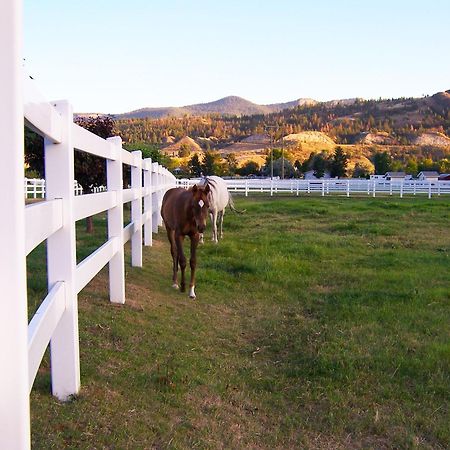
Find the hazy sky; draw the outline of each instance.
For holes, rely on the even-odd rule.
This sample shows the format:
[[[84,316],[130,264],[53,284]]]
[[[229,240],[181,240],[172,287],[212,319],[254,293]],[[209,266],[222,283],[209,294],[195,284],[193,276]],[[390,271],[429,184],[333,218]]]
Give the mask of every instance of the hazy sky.
[[[430,94],[450,88],[450,0],[316,0],[312,1],[202,0],[80,0],[76,2],[56,0],[24,0],[24,53],[26,67],[48,99],[69,98],[77,112],[117,113],[148,106],[178,106],[215,100],[228,95],[237,95],[259,104],[288,101],[303,97],[325,100],[355,97],[384,98]]]

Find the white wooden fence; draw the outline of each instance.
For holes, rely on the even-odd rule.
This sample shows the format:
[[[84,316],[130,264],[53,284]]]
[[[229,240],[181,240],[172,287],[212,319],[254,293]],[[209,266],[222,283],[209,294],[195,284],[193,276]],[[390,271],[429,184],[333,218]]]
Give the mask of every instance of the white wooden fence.
[[[226,179],[229,192],[243,193],[246,197],[250,193],[267,193],[271,195],[283,194],[302,195],[315,193],[324,196],[330,194],[338,194],[348,196],[358,194],[370,195],[374,197],[377,195],[398,195],[402,197],[405,195],[414,195],[425,194],[430,198],[434,195],[450,194],[450,181],[441,181],[431,182],[415,180],[394,181],[355,179],[320,179],[316,180],[288,179],[283,180],[275,179]],[[187,179],[177,180],[177,185],[185,187],[195,184],[199,179]]]
[[[41,198],[42,200],[45,196],[45,179],[34,179],[24,178],[24,195],[26,199],[36,199]],[[81,185],[74,179],[74,195],[83,195],[83,189]],[[106,191],[107,190],[105,186],[101,186],[93,188],[94,193]]]
[[[4,0],[0,6],[0,54],[3,60],[0,75],[0,128],[3,174],[0,180],[0,187],[3,193],[2,206],[3,219],[0,223],[0,284],[2,292],[2,313],[0,317],[0,350],[2,365],[0,376],[0,449],[25,449],[30,447],[30,418],[29,393],[45,350],[50,342],[52,390],[54,395],[64,401],[80,389],[80,373],[77,300],[78,294],[103,266],[109,263],[109,294],[111,302],[125,303],[124,244],[131,239],[131,261],[133,266],[142,266],[142,239],[145,245],[152,245],[152,235],[162,223],[159,211],[163,193],[175,184],[175,178],[163,167],[149,159],[143,160],[139,151],[130,153],[122,148],[121,139],[117,137],[104,140],[73,123],[72,106],[66,101],[46,102],[35,88],[32,79],[22,76],[22,3],[17,0]],[[45,147],[45,200],[28,206],[24,206],[24,134],[24,118],[27,124],[44,137]],[[47,265],[48,293],[28,325],[26,277],[26,256],[43,240],[47,240]],[[74,149],[104,158],[107,166],[107,191],[98,193],[75,196],[74,187]],[[107,210],[108,241],[81,262],[76,264],[75,221]],[[122,164],[131,166],[131,188],[123,189]],[[123,229],[123,205],[131,201],[131,223]]]

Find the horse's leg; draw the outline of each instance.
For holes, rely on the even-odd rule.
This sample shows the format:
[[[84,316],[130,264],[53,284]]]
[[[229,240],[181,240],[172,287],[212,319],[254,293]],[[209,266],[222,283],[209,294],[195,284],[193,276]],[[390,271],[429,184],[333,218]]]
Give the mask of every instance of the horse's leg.
[[[185,237],[180,234],[176,234],[175,239],[176,237],[176,242],[178,257],[178,261],[180,266],[181,272],[181,276],[180,291],[183,292],[185,291],[185,274],[186,262],[186,258],[183,251],[183,242],[184,238]]]
[[[219,233],[220,239],[223,239],[223,221],[225,210],[224,208],[223,210],[219,212],[218,216],[219,222],[219,228],[220,232]]]
[[[175,240],[175,233],[173,230],[167,229],[168,241],[169,239],[173,265],[173,273],[172,280],[173,282],[172,287],[176,289],[178,289],[179,288],[177,279],[178,265],[178,255],[177,248]]]
[[[196,251],[199,240],[199,236],[200,235],[196,234],[195,235],[190,237],[191,241],[190,262],[190,267],[191,271],[190,282],[189,297],[193,299],[197,298],[196,297],[195,290],[195,282],[196,260]]]
[[[219,242],[218,241],[217,232],[217,211],[218,210],[214,209],[211,214],[211,219],[213,231],[212,241],[215,243]]]

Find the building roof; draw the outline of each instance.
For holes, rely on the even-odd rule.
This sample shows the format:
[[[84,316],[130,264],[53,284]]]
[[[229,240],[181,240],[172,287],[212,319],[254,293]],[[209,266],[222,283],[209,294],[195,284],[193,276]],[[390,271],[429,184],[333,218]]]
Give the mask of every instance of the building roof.
[[[436,177],[434,176],[439,176],[439,173],[436,171],[422,171],[417,175],[423,174],[421,175],[427,176],[431,176]]]
[[[405,177],[406,175],[406,173],[404,172],[387,172],[385,175],[386,178],[388,176],[393,177]]]

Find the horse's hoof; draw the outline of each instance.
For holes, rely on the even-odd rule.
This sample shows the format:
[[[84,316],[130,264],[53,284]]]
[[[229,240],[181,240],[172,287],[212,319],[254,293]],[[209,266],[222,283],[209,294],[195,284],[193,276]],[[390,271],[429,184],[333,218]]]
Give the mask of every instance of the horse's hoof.
[[[174,283],[172,286],[172,288],[176,289],[177,291],[179,288],[178,284]]]
[[[196,298],[195,289],[194,291],[194,286],[192,286],[191,288],[190,286],[189,297],[189,298],[194,299]]]
[[[191,296],[190,294],[189,298],[193,300],[197,299],[196,298],[195,294],[194,296]]]

